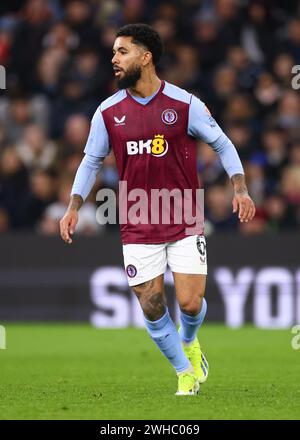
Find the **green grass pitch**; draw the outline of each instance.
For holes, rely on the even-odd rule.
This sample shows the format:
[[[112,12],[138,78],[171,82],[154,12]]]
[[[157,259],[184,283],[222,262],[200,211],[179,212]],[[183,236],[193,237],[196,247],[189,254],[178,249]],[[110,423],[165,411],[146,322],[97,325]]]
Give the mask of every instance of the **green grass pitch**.
[[[291,346],[292,333],[288,330],[259,330],[249,326],[236,330],[227,328],[221,325],[204,325],[199,332],[200,341],[210,364],[210,374],[207,382],[203,385],[198,396],[175,396],[177,381],[174,372],[143,329],[97,329],[82,324],[6,324],[6,350],[0,350],[1,377],[0,384],[0,419],[86,419],[111,420],[124,419],[162,420],[243,419],[300,419],[300,350],[293,350]]]

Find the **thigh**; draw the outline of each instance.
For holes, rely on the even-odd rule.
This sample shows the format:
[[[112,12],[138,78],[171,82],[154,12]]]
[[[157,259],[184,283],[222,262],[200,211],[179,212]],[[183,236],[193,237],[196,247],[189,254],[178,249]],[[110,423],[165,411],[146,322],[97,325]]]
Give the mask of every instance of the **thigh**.
[[[166,270],[167,265],[166,248],[166,244],[128,244],[123,246],[124,265],[129,285],[132,287],[148,281],[153,280],[163,274]]]
[[[167,262],[170,268],[173,273],[176,295],[180,308],[184,311],[188,313],[194,314],[198,313],[202,303],[202,298],[204,295],[205,291],[207,268],[206,247],[205,236],[190,236],[181,240],[171,243],[167,247]]]
[[[205,293],[206,279],[206,275],[200,274],[186,274],[173,272],[176,295],[177,300],[181,309],[187,312],[191,312],[192,314],[196,314],[201,309],[202,299]]]

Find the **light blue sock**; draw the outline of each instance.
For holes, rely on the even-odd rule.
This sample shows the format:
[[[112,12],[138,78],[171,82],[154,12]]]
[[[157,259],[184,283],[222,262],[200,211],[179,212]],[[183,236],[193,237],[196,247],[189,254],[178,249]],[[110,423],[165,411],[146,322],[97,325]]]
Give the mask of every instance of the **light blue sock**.
[[[175,325],[172,320],[170,316],[167,307],[166,312],[159,320],[155,321],[149,321],[144,317],[145,322],[147,330],[150,336],[156,344],[160,350],[169,361],[175,369],[177,373],[190,369],[191,367],[190,363],[183,351],[181,344],[180,337]]]
[[[201,310],[198,315],[194,316],[188,315],[181,311],[180,314],[181,327],[180,328],[180,337],[182,342],[188,343],[193,341],[197,335],[198,330],[202,323],[206,314],[207,308],[207,304],[205,299],[203,297]]]

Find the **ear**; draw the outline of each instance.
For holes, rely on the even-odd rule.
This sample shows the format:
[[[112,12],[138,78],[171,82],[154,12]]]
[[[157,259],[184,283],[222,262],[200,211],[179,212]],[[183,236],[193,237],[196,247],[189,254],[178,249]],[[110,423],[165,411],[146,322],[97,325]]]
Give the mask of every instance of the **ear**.
[[[149,64],[152,60],[152,53],[148,51],[147,51],[145,52],[144,52],[143,56],[142,65],[145,66]]]

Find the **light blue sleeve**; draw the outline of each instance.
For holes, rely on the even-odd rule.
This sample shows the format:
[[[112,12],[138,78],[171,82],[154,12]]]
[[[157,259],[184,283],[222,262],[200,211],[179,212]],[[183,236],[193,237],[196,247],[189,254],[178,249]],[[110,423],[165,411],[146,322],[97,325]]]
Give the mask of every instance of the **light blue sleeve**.
[[[95,157],[102,158],[106,157],[110,153],[109,138],[108,133],[104,122],[100,106],[99,106],[94,115],[91,122],[91,126],[90,131],[84,151],[85,153]]]
[[[80,164],[76,173],[75,179],[72,187],[71,194],[72,195],[76,194],[81,196],[84,201],[89,194],[95,183],[97,175],[102,165],[102,161],[99,157],[95,157],[88,154],[86,154],[82,160]]]
[[[86,153],[78,168],[72,188],[71,195],[77,194],[81,196],[85,201],[95,183],[96,179],[104,158],[108,155],[110,151],[108,133],[103,118],[100,107],[98,107],[91,121],[91,127],[84,151]]]
[[[203,102],[198,98],[192,95],[189,111],[188,134],[196,138],[200,139],[209,144],[214,141],[218,139],[223,132],[222,130],[211,115],[209,111]]]
[[[236,149],[228,137],[222,130],[214,119],[205,105],[201,100],[194,96],[192,96],[189,112],[188,130],[188,134],[205,142],[210,145],[219,156],[223,166],[230,178],[235,174],[244,174],[244,170]]]
[[[228,137],[223,132],[220,137],[215,141],[209,144],[219,156],[222,164],[227,173],[230,178],[236,174],[244,174],[244,170],[236,149]]]

